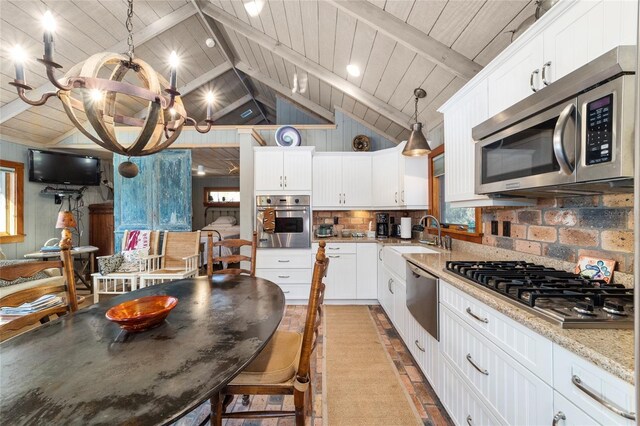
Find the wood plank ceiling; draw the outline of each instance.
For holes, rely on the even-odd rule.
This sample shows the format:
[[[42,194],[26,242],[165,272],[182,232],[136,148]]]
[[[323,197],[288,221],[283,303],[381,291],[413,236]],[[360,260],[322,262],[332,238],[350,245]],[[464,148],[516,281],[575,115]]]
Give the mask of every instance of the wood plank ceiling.
[[[284,96],[323,117],[330,119],[337,106],[399,140],[406,138],[409,119],[413,113],[413,88],[422,86],[429,95],[419,103],[419,117],[429,130],[439,125],[443,119],[436,109],[465,84],[466,80],[397,39],[403,35],[390,35],[363,18],[357,18],[328,0],[196,0],[148,1],[134,0],[134,32],[141,31],[190,9],[181,19],[136,47],[136,55],[149,63],[158,72],[168,74],[167,56],[174,49],[182,57],[177,86],[183,87],[225,63],[226,59],[218,45],[210,49],[204,44],[210,33],[195,6],[212,17],[233,54],[234,65],[246,74],[245,80],[271,121],[275,122],[275,95]],[[126,42],[125,18],[127,5],[125,0],[75,1],[32,0],[12,1],[1,0],[0,4],[2,49],[0,53],[0,110],[4,113],[17,97],[8,83],[13,80],[13,65],[8,56],[8,48],[19,42],[34,57],[41,55],[42,47],[39,20],[45,10],[50,9],[57,18],[56,59],[66,69],[93,54]],[[481,66],[485,65],[509,44],[511,31],[534,12],[534,0],[485,1],[481,0],[372,0],[364,5],[380,8],[391,19],[400,20],[408,29],[415,30]],[[12,140],[18,139],[47,145],[72,129],[59,103],[50,101],[46,106],[31,108],[7,120],[0,117],[0,136]],[[219,118],[220,122],[253,123],[258,121],[253,114],[242,121],[233,117],[254,105],[233,71],[226,71],[183,96],[189,115],[202,119],[205,113],[203,97],[208,90],[214,90],[217,110],[232,116]],[[33,61],[27,66],[29,83],[36,87],[46,84],[42,67]],[[362,70],[359,76],[348,75],[347,64],[355,64]],[[123,103],[125,111],[133,113],[141,109],[141,104]],[[245,3],[262,9],[256,16],[249,16]]]

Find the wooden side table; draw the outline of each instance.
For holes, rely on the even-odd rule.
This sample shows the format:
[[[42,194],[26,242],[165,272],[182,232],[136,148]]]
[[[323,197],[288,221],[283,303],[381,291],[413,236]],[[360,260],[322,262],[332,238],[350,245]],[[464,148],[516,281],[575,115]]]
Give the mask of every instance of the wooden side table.
[[[74,272],[76,279],[80,281],[90,290],[92,290],[91,280],[86,280],[86,275],[87,267],[89,267],[89,273],[95,273],[95,255],[98,250],[98,248],[94,246],[80,246],[70,249],[70,255],[81,262],[82,268],[79,270],[74,267]],[[60,251],[57,252],[37,252],[29,253],[24,255],[25,258],[38,259],[44,260],[52,258],[60,258]],[[83,257],[88,254],[87,258]]]

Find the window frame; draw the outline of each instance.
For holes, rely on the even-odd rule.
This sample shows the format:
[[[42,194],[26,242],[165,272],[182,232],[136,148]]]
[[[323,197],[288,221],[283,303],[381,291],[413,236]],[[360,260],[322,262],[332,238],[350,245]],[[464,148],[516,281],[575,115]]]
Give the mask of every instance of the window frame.
[[[9,161],[0,159],[0,167],[4,167],[14,169],[16,176],[15,180],[16,184],[16,210],[15,214],[16,222],[16,233],[14,234],[0,235],[0,244],[15,243],[24,242],[25,237],[24,230],[24,163]]]
[[[431,207],[428,212],[430,214],[441,220],[440,204],[439,202],[440,188],[438,184],[438,178],[434,177],[433,159],[445,153],[445,146],[442,144],[432,150],[428,155],[429,179],[429,194]],[[482,231],[481,208],[475,208],[475,214],[476,232],[469,232],[464,230],[447,228],[442,228],[442,235],[448,235],[455,239],[463,240],[478,243],[482,243],[482,239],[483,235]],[[426,228],[428,233],[437,235],[437,228],[433,227]],[[447,172],[445,168],[445,176]]]
[[[240,207],[240,202],[208,202],[208,196],[209,192],[240,192],[240,187],[204,187],[203,198],[203,205],[206,207],[218,207],[229,208]]]

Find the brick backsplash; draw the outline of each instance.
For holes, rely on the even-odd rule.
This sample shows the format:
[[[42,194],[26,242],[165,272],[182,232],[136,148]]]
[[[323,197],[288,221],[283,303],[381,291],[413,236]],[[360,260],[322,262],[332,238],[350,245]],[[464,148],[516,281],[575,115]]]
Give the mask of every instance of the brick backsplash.
[[[484,231],[483,244],[574,262],[582,255],[593,256],[617,260],[617,270],[631,274],[633,267],[633,194],[615,194],[610,195],[547,199],[539,199],[537,206],[517,208],[482,208],[482,216]],[[499,236],[490,235],[490,223],[493,219],[499,221]],[[502,236],[503,230],[502,221],[511,221],[511,237]]]
[[[313,211],[313,225],[314,231],[318,224],[334,224],[334,217],[338,217],[338,225],[334,226],[335,232],[340,232],[344,229],[350,229],[360,231],[367,231],[370,220],[372,223],[372,230],[375,230],[376,222],[376,214],[378,211],[352,210],[350,211]],[[400,224],[400,217],[412,217],[412,223],[416,224],[421,217],[427,212],[425,211],[389,211],[390,217],[393,217],[396,224]]]

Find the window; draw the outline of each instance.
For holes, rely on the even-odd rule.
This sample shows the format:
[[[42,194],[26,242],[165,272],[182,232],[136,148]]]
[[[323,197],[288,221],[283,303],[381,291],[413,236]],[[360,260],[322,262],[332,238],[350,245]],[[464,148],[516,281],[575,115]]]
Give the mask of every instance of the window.
[[[0,160],[0,243],[14,243],[24,241],[23,206],[24,167],[23,163]]]
[[[429,156],[431,171],[430,181],[431,183],[431,201],[432,209],[431,214],[438,218],[442,225],[443,234],[451,235],[452,237],[477,242],[481,242],[481,229],[478,229],[481,223],[480,218],[481,213],[479,208],[463,208],[453,207],[445,201],[445,160],[444,145],[440,145],[431,152]]]
[[[220,188],[204,187],[204,194],[203,203],[205,206],[222,207],[239,207],[240,199],[240,191],[238,187],[226,188]]]

